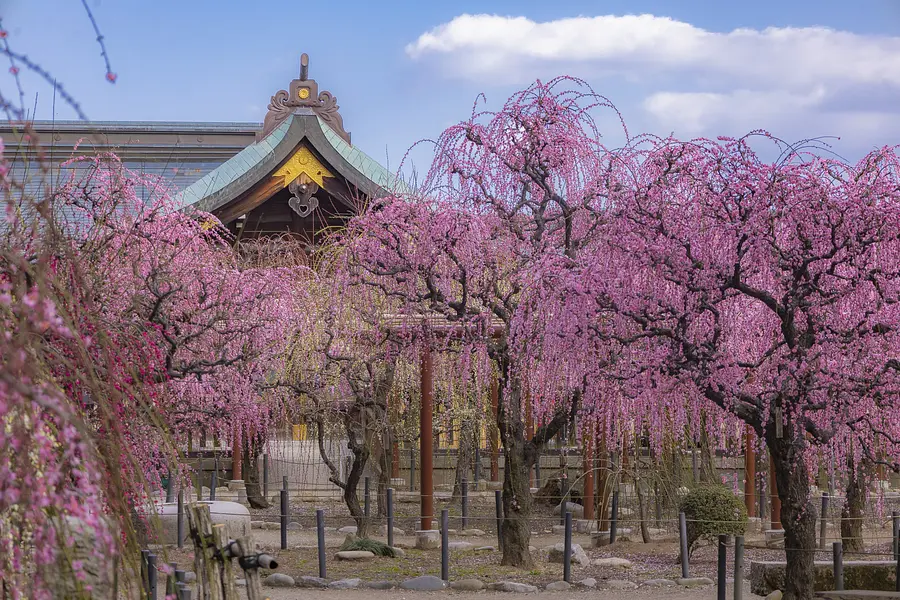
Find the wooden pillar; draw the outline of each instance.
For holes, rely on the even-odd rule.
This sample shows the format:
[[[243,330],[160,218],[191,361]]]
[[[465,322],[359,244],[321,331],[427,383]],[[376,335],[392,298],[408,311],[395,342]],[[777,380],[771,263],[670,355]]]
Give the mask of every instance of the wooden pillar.
[[[434,450],[433,441],[433,365],[430,347],[426,345],[422,351],[420,379],[421,390],[420,429],[420,484],[421,530],[431,530],[433,514],[433,454]]]
[[[234,430],[232,456],[232,480],[242,480],[242,454],[241,433],[239,427],[235,426]]]
[[[774,461],[772,460],[770,455],[769,473],[771,505],[771,530],[778,530],[782,529],[781,518],[781,501],[778,495],[777,482],[776,482]]]
[[[591,522],[594,518],[594,476],[593,465],[594,423],[590,420],[582,432],[582,437],[584,450],[583,473],[583,501],[584,519]]]
[[[745,476],[744,489],[746,509],[749,516],[755,515],[756,499],[756,452],[753,444],[755,436],[751,427],[746,424],[745,429]]]
[[[494,423],[491,429],[491,482],[499,482],[499,449],[500,445],[499,440],[498,416],[499,396],[499,383],[496,375],[494,375],[491,382],[490,394]]]

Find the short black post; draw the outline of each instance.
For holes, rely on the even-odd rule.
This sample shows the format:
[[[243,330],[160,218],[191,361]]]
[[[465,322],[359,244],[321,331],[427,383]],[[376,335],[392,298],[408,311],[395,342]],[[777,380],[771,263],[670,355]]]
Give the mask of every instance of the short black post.
[[[744,536],[736,536],[734,548],[734,575],[733,600],[742,600],[743,584],[744,556]]]
[[[835,591],[844,591],[843,565],[842,544],[840,540],[833,543],[833,565],[834,583]]]
[[[572,544],[572,513],[566,510],[565,515],[564,551],[564,581],[571,584],[571,566]]]
[[[717,584],[717,600],[726,600],[726,569],[727,553],[728,535],[719,534],[718,539],[718,561]]]
[[[285,485],[283,489],[280,492],[280,521],[281,543],[281,549],[287,549],[287,533],[289,514],[289,502],[287,486]]]
[[[175,577],[176,587],[178,583],[185,583],[185,571],[176,569],[174,573]],[[176,563],[172,563],[174,568],[175,564]]]
[[[900,513],[893,511],[892,514],[892,543],[893,555],[895,560],[900,560]]]
[[[824,549],[826,544],[827,524],[827,514],[829,499],[828,492],[823,492],[821,502],[820,536],[819,543],[819,549]]]
[[[536,485],[540,490],[541,486],[541,467],[540,454],[537,455],[535,462],[535,467],[534,465],[535,473]]]
[[[368,518],[370,515],[370,477],[366,476],[364,479],[364,516]]]
[[[409,491],[415,491],[415,452],[414,448],[410,448],[410,474]]]
[[[324,509],[317,509],[316,512],[317,537],[318,545],[318,559],[319,577],[324,579],[326,576],[326,560],[325,537],[325,526]]]
[[[147,560],[148,590],[147,597],[151,600],[156,600],[157,596],[157,556],[152,552],[148,554]]]
[[[209,498],[211,502],[216,500],[216,492],[218,473],[218,459],[215,462],[215,467],[211,475],[210,488],[210,494]]]
[[[689,568],[688,547],[686,525],[686,517],[684,511],[679,514],[679,531],[681,558],[682,578],[687,579],[689,576]]]
[[[267,453],[263,455],[263,495],[267,502],[269,498],[268,493],[269,469],[269,458]]]
[[[610,524],[610,544],[614,544],[617,536],[617,522],[618,512],[619,492],[614,490],[612,497],[611,515]]]
[[[449,509],[442,509],[441,516],[441,579],[444,581],[449,581]]]
[[[476,491],[478,489],[479,482],[481,478],[481,465],[480,442],[480,437],[476,443],[474,465],[474,484]]]
[[[143,549],[141,551],[141,560],[140,564],[141,576],[141,587],[142,591],[145,596],[148,594],[148,562],[149,550]]]
[[[496,521],[497,529],[498,547],[502,552],[503,546],[502,523],[502,490],[495,490],[495,503]]]
[[[467,525],[468,513],[468,484],[467,479],[463,478],[461,482],[461,529],[465,529]]]
[[[177,569],[177,564],[173,562],[174,563],[170,563],[171,573],[167,574],[166,581],[166,595],[169,596],[176,594],[176,583],[175,572]]]
[[[183,582],[177,584],[177,595],[176,600],[191,600],[191,591],[187,584]]]
[[[167,475],[166,498],[166,503],[172,503],[174,500],[174,492],[173,479],[172,475],[171,470],[167,470]]]
[[[387,521],[386,525],[387,531],[387,543],[389,547],[393,547],[393,522],[394,518],[393,511],[393,488],[387,488],[386,493],[387,512],[386,519]]]
[[[177,546],[179,549],[183,548],[184,542],[184,516],[185,518],[184,509],[184,494],[182,489],[179,489],[177,497]]]

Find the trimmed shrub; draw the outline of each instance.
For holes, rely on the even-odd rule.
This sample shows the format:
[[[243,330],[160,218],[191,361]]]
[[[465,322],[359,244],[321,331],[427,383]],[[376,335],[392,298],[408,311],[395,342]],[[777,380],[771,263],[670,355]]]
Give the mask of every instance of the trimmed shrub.
[[[734,536],[743,535],[746,530],[748,517],[744,501],[722,485],[706,485],[693,488],[680,502],[679,510],[685,513],[688,543],[689,557],[702,541],[715,543],[719,534],[726,534]]]
[[[340,548],[341,551],[367,551],[371,552],[377,556],[392,557],[396,556],[393,549],[385,544],[379,541],[366,538],[356,538],[352,539],[347,538]]]

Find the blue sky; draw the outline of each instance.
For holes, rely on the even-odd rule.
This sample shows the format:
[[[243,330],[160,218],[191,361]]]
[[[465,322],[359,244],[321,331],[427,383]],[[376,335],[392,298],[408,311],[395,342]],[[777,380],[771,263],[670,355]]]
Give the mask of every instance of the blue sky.
[[[99,120],[262,121],[270,96],[297,76],[300,53],[310,54],[310,76],[337,96],[345,124],[357,146],[392,168],[416,140],[436,137],[443,128],[468,116],[477,93],[486,92],[489,106],[498,108],[510,93],[539,77],[567,74],[580,76],[617,105],[632,132],[674,133],[680,137],[740,133],[762,127],[788,140],[830,135],[842,137],[835,149],[852,160],[875,146],[900,140],[900,0],[723,2],[682,0],[665,2],[405,1],[260,2],[193,0],[87,0],[104,34],[118,83],[109,85],[90,24],[79,0],[0,0],[0,13],[12,49],[25,53],[55,75],[81,104],[89,118]],[[32,76],[24,77],[29,106],[37,93],[37,118],[51,117],[52,90]],[[14,90],[6,72],[0,78],[0,90],[7,96]],[[57,102],[56,118],[74,118],[71,110]]]

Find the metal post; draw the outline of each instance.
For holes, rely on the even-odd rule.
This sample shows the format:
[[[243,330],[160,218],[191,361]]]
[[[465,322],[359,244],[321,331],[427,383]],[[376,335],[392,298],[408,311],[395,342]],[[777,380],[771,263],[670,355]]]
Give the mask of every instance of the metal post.
[[[263,495],[267,502],[269,499],[268,492],[269,470],[269,458],[267,453],[263,455]]]
[[[503,546],[502,523],[502,490],[495,490],[495,502],[496,522],[497,528],[498,548],[502,553]]]
[[[415,489],[415,449],[411,446],[409,450],[410,460],[410,465],[409,470],[410,474],[409,479],[409,491],[414,493]]]
[[[900,560],[900,513],[893,511],[892,514],[892,541],[893,555],[895,560]]]
[[[175,573],[175,579],[176,585],[179,583],[184,583],[185,581],[185,571],[176,569],[174,575]],[[172,563],[174,568],[175,564],[176,563]]]
[[[479,482],[481,478],[481,461],[480,446],[481,442],[479,433],[477,438],[475,450],[474,479],[475,490],[479,490],[478,489]]]
[[[177,546],[179,549],[183,548],[184,536],[184,495],[183,490],[179,489],[177,500]]]
[[[727,553],[728,535],[719,534],[718,539],[718,563],[717,586],[717,600],[726,600],[726,567]]]
[[[568,480],[567,473],[563,472],[560,477],[560,491],[561,495],[560,512],[560,525],[564,525],[565,521],[565,516],[567,505],[567,497],[569,492],[568,487]]]
[[[147,557],[148,590],[147,596],[149,600],[156,600],[157,596],[157,558],[155,554],[151,552]]]
[[[280,492],[280,522],[281,544],[281,549],[287,549],[287,536],[289,512],[289,502],[287,486],[285,484],[284,488]]]
[[[150,553],[149,550],[143,549],[141,551],[141,560],[140,564],[141,574],[141,587],[142,591],[145,596],[148,594],[148,557]]]
[[[617,518],[619,498],[619,492],[614,490],[612,498],[612,513],[610,521],[610,544],[615,544],[617,533]]]
[[[364,516],[368,518],[370,515],[370,479],[367,475],[364,479]]]
[[[167,472],[166,500],[166,503],[172,503],[174,500],[174,493],[173,480],[171,470],[170,468]]]
[[[324,579],[326,576],[326,559],[325,536],[325,528],[324,509],[317,509],[316,512],[317,537],[318,545],[318,559],[319,577]]]
[[[744,536],[735,536],[734,561],[734,577],[733,600],[742,600],[743,584],[744,556]]]
[[[431,530],[434,512],[433,505],[433,418],[433,364],[431,350],[426,341],[421,357],[420,384],[421,394],[420,425],[420,480],[421,530]]]
[[[833,543],[833,570],[835,591],[844,591],[843,568],[842,543],[843,542],[837,541]]]
[[[389,547],[393,547],[393,518],[394,520],[393,511],[393,488],[386,488],[387,516],[386,515],[387,525],[386,523],[387,530],[387,543]]]
[[[465,529],[467,524],[468,512],[468,484],[467,479],[463,478],[461,484],[461,529]]]
[[[571,584],[571,566],[572,544],[572,513],[566,510],[565,515],[564,551],[564,581]]]
[[[192,600],[192,590],[188,587],[186,583],[180,583],[179,586],[180,586],[179,595],[176,600]]]
[[[449,513],[448,509],[442,509],[441,516],[441,579],[444,581],[449,581]]]
[[[682,578],[687,579],[689,576],[689,568],[688,547],[686,525],[686,517],[684,511],[679,514],[679,523],[681,558]]]
[[[216,457],[214,469],[211,475],[210,490],[210,501],[216,501],[216,492],[218,473],[219,466],[218,464],[218,460]]]
[[[827,514],[829,499],[828,492],[822,492],[821,508],[820,531],[819,548],[824,550],[826,542],[827,528]]]
[[[541,463],[540,461],[541,457],[538,452],[535,463],[535,471],[536,487],[540,489],[541,487]]]

